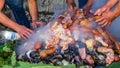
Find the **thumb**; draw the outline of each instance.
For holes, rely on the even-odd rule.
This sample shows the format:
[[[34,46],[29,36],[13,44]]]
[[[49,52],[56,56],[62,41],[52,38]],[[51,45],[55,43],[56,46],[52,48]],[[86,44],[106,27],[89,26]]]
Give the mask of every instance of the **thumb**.
[[[100,15],[101,10],[99,8],[95,13],[94,15]]]
[[[101,11],[104,12],[108,9],[104,7],[104,9],[103,7]]]

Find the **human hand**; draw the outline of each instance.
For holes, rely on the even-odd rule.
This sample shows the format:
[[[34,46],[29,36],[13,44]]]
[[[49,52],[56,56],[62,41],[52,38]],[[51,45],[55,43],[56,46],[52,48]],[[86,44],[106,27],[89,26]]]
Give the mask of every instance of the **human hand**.
[[[18,34],[24,39],[25,39],[29,38],[32,32],[33,31],[29,29],[24,26],[20,26],[22,25],[19,26],[15,29]]]
[[[75,16],[76,13],[79,9],[76,7],[74,7],[68,6],[66,11],[65,14],[65,15],[70,14],[70,16]]]
[[[32,27],[35,28],[36,28],[40,25],[42,25],[46,23],[42,21],[33,21],[32,23]]]
[[[112,22],[115,18],[114,13],[110,11],[108,12],[107,12],[101,15],[103,16],[95,22],[99,22],[97,23],[102,26],[102,27],[111,25]]]
[[[86,17],[89,17],[93,15],[93,11],[90,10],[90,7],[84,6],[83,8],[83,12]]]
[[[84,14],[87,14],[89,12],[90,8],[86,6],[83,7]]]
[[[104,6],[100,8],[95,12],[94,16],[95,15],[101,15],[106,12],[109,12],[110,10],[110,8],[108,6]]]

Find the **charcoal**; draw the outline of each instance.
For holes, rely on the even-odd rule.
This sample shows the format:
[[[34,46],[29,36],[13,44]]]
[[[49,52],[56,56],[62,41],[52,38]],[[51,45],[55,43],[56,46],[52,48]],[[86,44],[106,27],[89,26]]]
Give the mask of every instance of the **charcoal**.
[[[35,51],[34,51],[30,53],[30,57],[33,59],[36,59],[34,58],[39,57],[39,53]]]

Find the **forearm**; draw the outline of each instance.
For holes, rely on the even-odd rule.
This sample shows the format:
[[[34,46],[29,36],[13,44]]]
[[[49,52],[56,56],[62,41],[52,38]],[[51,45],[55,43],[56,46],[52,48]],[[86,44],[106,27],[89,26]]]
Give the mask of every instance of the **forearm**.
[[[93,0],[88,0],[87,4],[83,7],[85,8],[90,8],[93,3]]]
[[[16,30],[19,25],[8,18],[8,17],[3,14],[2,9],[4,5],[5,1],[6,0],[0,0],[0,23],[16,31]]]
[[[0,13],[0,23],[16,31],[17,31],[17,29],[19,26],[17,23],[11,20],[1,12]]]
[[[104,5],[106,6],[110,9],[119,1],[117,0],[108,0],[108,2]]]
[[[120,16],[120,0],[119,3],[118,3],[116,8],[114,9],[113,13],[115,18],[119,16]]]
[[[66,0],[66,2],[68,5],[69,6],[76,7],[75,0]]]
[[[29,11],[32,18],[32,21],[37,21],[38,19],[38,9],[36,0],[28,0]]]

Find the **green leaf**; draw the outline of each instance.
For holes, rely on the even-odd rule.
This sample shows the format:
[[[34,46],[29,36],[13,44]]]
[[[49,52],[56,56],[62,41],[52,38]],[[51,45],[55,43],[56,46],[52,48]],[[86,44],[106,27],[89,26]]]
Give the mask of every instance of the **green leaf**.
[[[8,41],[3,45],[6,46],[9,48],[12,46],[12,41]]]
[[[4,65],[10,65],[11,63],[11,59],[9,58],[5,59],[4,60]]]
[[[14,68],[31,68],[31,66],[31,65],[33,65],[28,62],[26,62],[18,61],[16,67]]]
[[[14,67],[17,68],[63,68],[59,66],[55,66],[48,64],[44,64],[40,62],[41,63],[35,64],[27,62],[23,62],[20,61],[16,63],[20,66]]]
[[[10,65],[2,65],[4,66],[0,68],[14,68]]]
[[[115,62],[106,67],[103,68],[120,68],[120,60],[119,62]]]
[[[85,68],[85,66],[80,66],[80,68]]]
[[[4,48],[3,46],[3,51],[8,52],[12,52],[12,50],[6,46]]]
[[[3,51],[3,47],[5,46],[1,45],[0,46],[0,55]]]
[[[16,55],[15,51],[14,51],[11,57],[11,62],[12,66],[15,66],[17,61],[16,60]]]
[[[4,45],[4,46],[8,46],[7,47],[12,49],[13,51],[13,47],[17,44],[17,41],[7,41]]]
[[[3,66],[4,62],[4,60],[1,56],[0,58],[0,67]]]
[[[76,68],[74,64],[70,64],[66,66],[62,66],[62,68]]]
[[[41,65],[32,67],[30,68],[62,68],[58,66],[46,66],[48,65],[44,66],[39,66]]]

